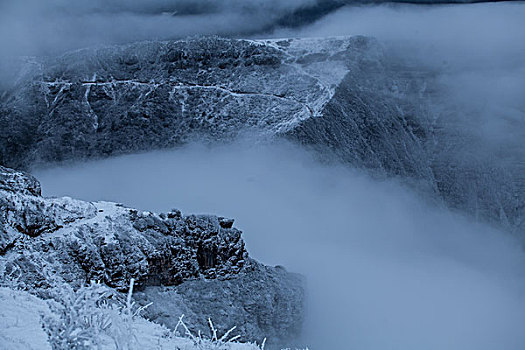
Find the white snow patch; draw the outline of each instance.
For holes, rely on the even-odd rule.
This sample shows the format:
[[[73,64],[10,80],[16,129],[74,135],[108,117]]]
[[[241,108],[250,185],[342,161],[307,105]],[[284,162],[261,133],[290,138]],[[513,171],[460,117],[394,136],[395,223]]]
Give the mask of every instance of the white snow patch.
[[[0,287],[0,348],[14,350],[51,350],[51,347],[47,340],[47,335],[43,329],[40,320],[41,314],[49,314],[50,311],[46,302],[26,292],[13,290],[8,288]]]

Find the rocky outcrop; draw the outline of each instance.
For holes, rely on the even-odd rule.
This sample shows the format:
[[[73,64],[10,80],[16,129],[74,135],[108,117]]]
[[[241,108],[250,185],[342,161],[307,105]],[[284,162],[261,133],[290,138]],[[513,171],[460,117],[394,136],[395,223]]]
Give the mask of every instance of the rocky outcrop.
[[[29,174],[18,171],[0,166],[0,190],[7,191],[29,195],[37,196],[41,196],[41,188],[40,184],[34,177]]]
[[[158,288],[170,288],[174,298],[166,297],[151,310],[163,310],[162,317],[152,311],[150,317],[173,327],[180,314],[166,312],[171,304],[179,305],[179,311],[185,312],[201,322],[209,317],[219,324],[232,327],[232,322],[244,326],[240,329],[245,339],[261,339],[263,335],[284,338],[297,336],[302,322],[303,282],[301,277],[276,268],[264,266],[249,257],[239,230],[233,227],[233,220],[209,215],[183,215],[176,210],[160,215],[126,208],[119,204],[103,202],[90,203],[66,198],[44,198],[39,195],[39,183],[29,175],[0,167],[0,273],[1,280],[14,279],[19,286],[45,296],[47,290],[65,283],[78,287],[90,281],[100,281],[118,291],[127,291],[130,279],[134,278],[142,300],[160,301],[156,297]]]
[[[69,198],[62,198],[46,200],[40,196],[40,184],[35,178],[27,174],[3,167],[0,167],[0,253],[4,253],[15,246],[17,241],[26,237],[38,237],[45,233],[52,233],[62,228],[66,225],[81,219],[94,217],[96,210],[92,204],[73,200]]]

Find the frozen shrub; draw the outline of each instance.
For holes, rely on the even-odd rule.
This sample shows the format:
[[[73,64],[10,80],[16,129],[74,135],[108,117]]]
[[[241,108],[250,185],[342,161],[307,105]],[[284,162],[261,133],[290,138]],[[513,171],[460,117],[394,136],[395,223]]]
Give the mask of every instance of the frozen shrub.
[[[136,341],[133,323],[135,319],[145,307],[137,308],[131,298],[134,280],[132,278],[128,295],[125,300],[117,293],[103,285],[93,282],[89,286],[84,286],[75,291],[68,285],[64,285],[56,294],[56,302],[50,303],[55,315],[43,318],[43,325],[49,336],[50,343],[54,349],[101,349],[104,344],[113,342],[116,349],[130,349]]]
[[[82,287],[75,292],[71,286],[66,284],[60,289],[59,296],[59,302],[51,302],[50,305],[55,314],[51,316],[47,316],[43,318],[43,325],[48,334],[50,343],[54,349],[101,349],[102,343],[101,336],[111,325],[111,318],[107,311],[111,309],[107,304],[109,290],[98,283],[92,283],[88,286]]]
[[[75,349],[73,350],[96,349],[136,350],[150,348],[188,350],[265,350],[266,338],[261,345],[255,344],[239,343],[240,335],[233,335],[236,326],[221,334],[215,327],[212,321],[208,318],[209,337],[200,332],[191,332],[183,320],[183,314],[172,333],[159,325],[154,325],[142,318],[140,314],[148,305],[138,308],[132,300],[134,282],[133,278],[126,297],[99,283],[93,282],[76,290],[66,284],[54,292],[54,300],[50,304],[53,314],[42,317],[43,326],[48,335],[51,346],[56,350]],[[151,340],[155,339],[150,332],[155,332],[158,344],[152,347]]]

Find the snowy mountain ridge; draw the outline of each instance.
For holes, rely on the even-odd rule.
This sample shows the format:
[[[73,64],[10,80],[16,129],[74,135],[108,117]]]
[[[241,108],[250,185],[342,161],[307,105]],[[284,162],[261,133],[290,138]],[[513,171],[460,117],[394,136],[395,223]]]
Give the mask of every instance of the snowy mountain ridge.
[[[171,42],[147,42],[118,47],[79,50],[49,61],[32,62],[33,69],[25,67],[26,78],[19,78],[19,87],[3,95],[3,117],[9,119],[16,115],[31,124],[38,136],[32,140],[17,140],[30,147],[25,155],[5,149],[0,161],[6,165],[18,166],[40,160],[45,162],[108,154],[116,154],[134,150],[174,146],[186,141],[193,134],[207,135],[214,139],[236,135],[241,129],[254,128],[274,134],[288,131],[302,120],[321,115],[323,108],[333,96],[336,88],[348,71],[349,46],[358,46],[359,40],[345,38],[323,39],[251,40],[233,40],[210,38]],[[123,127],[141,140],[131,143],[120,139]],[[122,142],[118,145],[97,145],[105,134]],[[69,139],[67,125],[75,125],[75,141]],[[27,120],[29,109],[37,112],[36,120]],[[65,152],[64,142],[68,142],[73,149]],[[156,135],[150,135],[152,127],[157,129]],[[61,121],[63,117],[70,119],[65,124]]]

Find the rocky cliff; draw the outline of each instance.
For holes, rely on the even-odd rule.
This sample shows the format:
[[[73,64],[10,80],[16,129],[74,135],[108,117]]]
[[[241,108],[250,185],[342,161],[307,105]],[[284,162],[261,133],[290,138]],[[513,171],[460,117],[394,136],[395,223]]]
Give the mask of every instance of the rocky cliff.
[[[253,128],[273,134],[289,130],[301,120],[320,115],[324,105],[331,99],[337,85],[349,69],[346,62],[367,48],[367,39],[343,40],[282,41],[260,42],[208,38],[184,41],[139,43],[127,46],[80,50],[55,59],[26,62],[17,85],[3,93],[1,101],[1,125],[6,132],[1,135],[0,163],[14,168],[33,164],[105,156],[142,150],[176,146],[200,136],[213,139],[225,139],[236,135],[242,130]],[[363,48],[352,50],[354,46]]]
[[[40,186],[37,180],[27,174],[0,167],[0,280],[16,282],[18,286],[44,297],[53,289],[65,283],[77,288],[91,281],[100,281],[118,291],[126,291],[131,278],[135,279],[138,290],[137,297],[143,303],[155,302],[146,315],[151,319],[173,327],[183,312],[197,329],[210,317],[224,330],[236,325],[245,340],[262,340],[265,336],[277,340],[291,339],[300,333],[303,314],[303,281],[300,276],[286,272],[283,268],[264,266],[249,257],[239,230],[233,227],[233,220],[214,216],[183,215],[176,210],[160,215],[148,212],[141,212],[113,203],[102,202],[90,203],[67,198],[44,198],[40,196]]]

